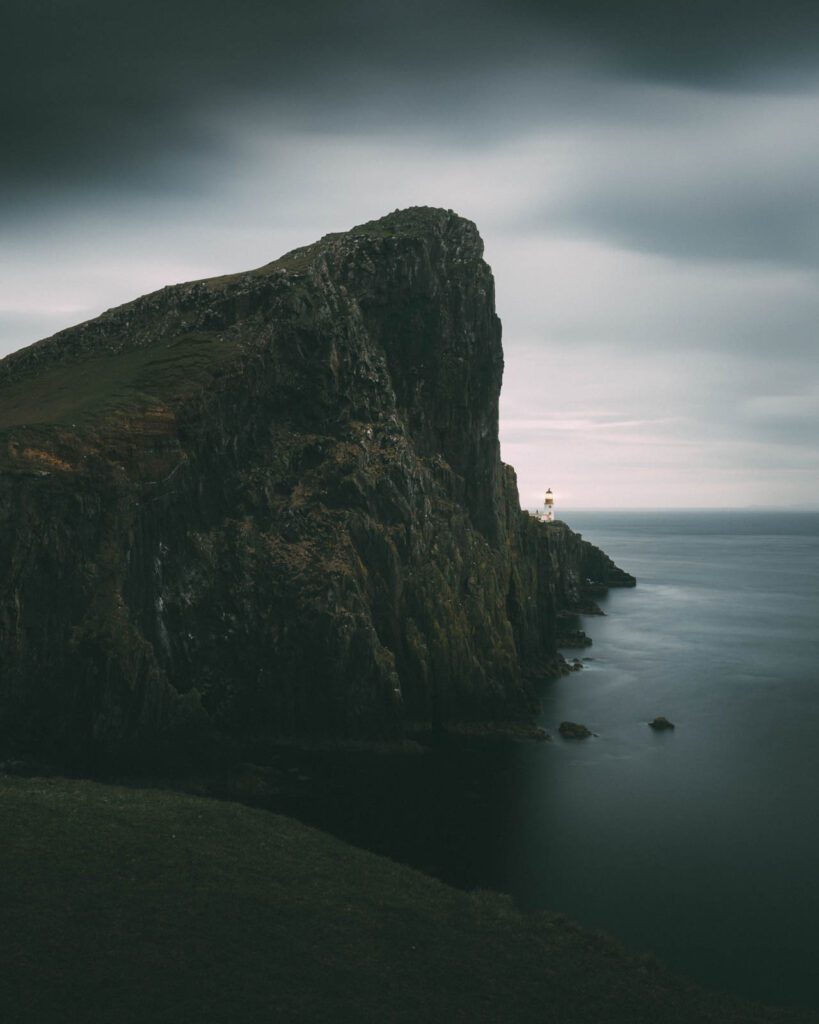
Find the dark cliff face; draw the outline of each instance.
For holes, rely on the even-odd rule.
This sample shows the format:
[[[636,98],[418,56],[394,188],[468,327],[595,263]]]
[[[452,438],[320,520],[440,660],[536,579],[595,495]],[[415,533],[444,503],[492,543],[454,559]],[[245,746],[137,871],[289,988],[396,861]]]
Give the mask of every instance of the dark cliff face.
[[[149,749],[210,731],[241,738],[300,736],[386,737],[399,735],[409,725],[522,718],[532,711],[528,677],[554,666],[557,614],[582,602],[583,585],[630,582],[604,556],[563,526],[540,524],[520,510],[514,473],[499,460],[498,403],[503,361],[492,279],[475,226],[448,211],[415,208],[322,240],[251,273],[167,288],[15,354],[0,363],[0,744],[72,759]]]

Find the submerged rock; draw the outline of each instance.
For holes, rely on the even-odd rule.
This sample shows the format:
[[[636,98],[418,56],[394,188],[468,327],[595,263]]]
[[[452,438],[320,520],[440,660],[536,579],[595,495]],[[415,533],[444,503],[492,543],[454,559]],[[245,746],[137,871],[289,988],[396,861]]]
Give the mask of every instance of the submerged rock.
[[[499,461],[498,408],[503,359],[492,277],[476,226],[446,210],[405,210],[297,250],[255,271],[165,288],[0,361],[0,749],[44,750],[69,762],[131,756],[149,761],[162,750],[209,747],[217,735],[245,744],[277,737],[399,738],[405,729],[526,719],[536,706],[530,682],[556,664],[559,613],[582,608],[588,586],[628,585],[634,580],[562,523],[541,523],[520,509],[514,470]]]

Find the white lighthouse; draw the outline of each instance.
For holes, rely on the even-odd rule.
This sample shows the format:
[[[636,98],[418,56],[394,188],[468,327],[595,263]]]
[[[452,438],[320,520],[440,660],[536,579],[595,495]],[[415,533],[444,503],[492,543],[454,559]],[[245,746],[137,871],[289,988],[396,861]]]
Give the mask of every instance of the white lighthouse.
[[[544,503],[545,509],[544,518],[546,522],[554,522],[554,497],[550,488],[546,490]]]

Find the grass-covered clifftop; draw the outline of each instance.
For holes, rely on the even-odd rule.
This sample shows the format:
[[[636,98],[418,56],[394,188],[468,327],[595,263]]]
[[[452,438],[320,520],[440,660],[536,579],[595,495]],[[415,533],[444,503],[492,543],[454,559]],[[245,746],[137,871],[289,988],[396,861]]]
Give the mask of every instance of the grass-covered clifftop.
[[[0,915],[0,1008],[7,1024],[309,1024],[416,1024],[553,1022],[562,1024],[808,1024],[809,1016],[764,1009],[707,993],[669,975],[651,957],[630,956],[610,940],[549,915],[521,916],[503,895],[462,893],[408,868],[357,849],[287,818],[232,804],[156,790],[135,790],[59,778],[19,778],[0,775]]]

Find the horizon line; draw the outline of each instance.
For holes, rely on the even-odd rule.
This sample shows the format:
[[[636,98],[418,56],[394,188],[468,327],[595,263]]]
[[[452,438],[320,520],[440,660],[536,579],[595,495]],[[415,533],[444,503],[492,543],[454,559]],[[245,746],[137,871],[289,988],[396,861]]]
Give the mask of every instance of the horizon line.
[[[572,512],[638,512],[642,511],[691,512],[755,512],[761,515],[768,515],[772,512],[790,512],[819,513],[819,506],[804,506],[800,505],[780,506],[769,506],[763,509],[756,505],[730,506],[676,506],[672,505],[640,506],[573,506],[561,506],[561,510]],[[560,518],[556,513],[555,519]]]

